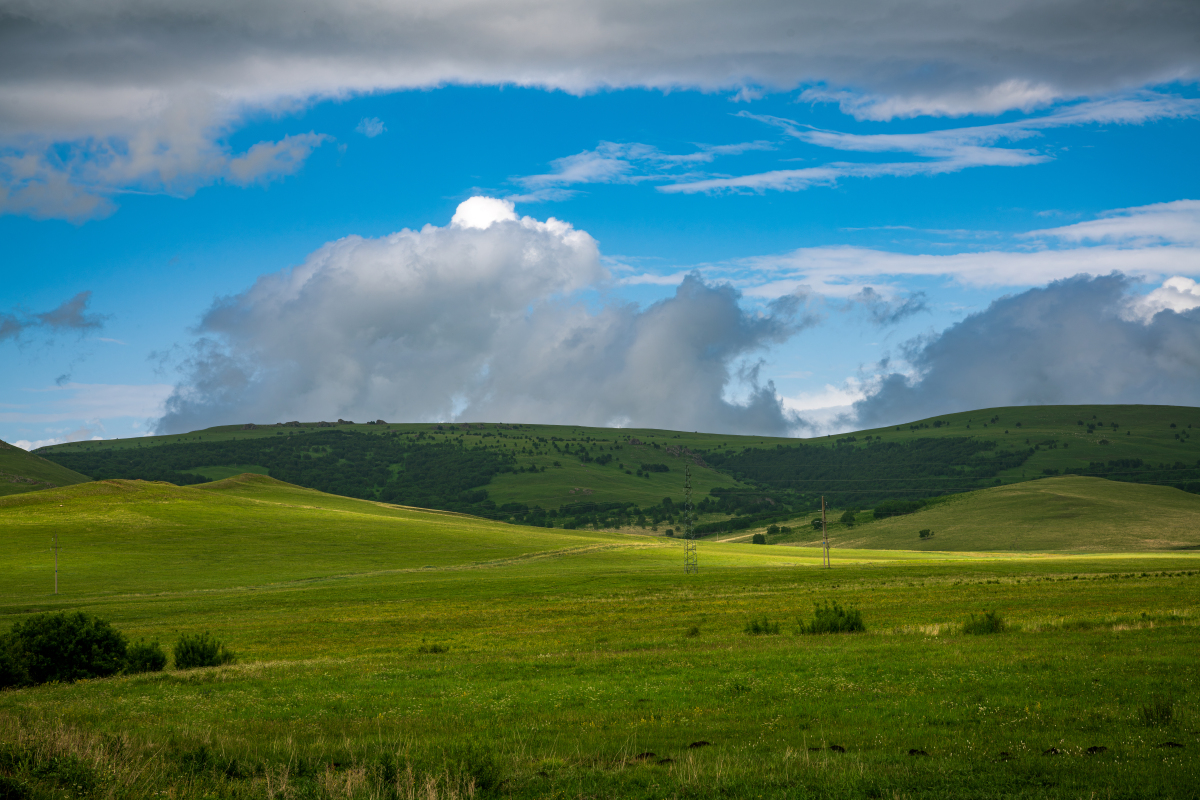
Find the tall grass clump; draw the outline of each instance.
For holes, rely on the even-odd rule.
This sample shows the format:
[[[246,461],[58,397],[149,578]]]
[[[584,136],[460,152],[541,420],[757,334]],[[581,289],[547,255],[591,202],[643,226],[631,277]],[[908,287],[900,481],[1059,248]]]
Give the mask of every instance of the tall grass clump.
[[[972,614],[963,625],[963,633],[977,635],[999,633],[1007,629],[1007,624],[997,611],[985,611],[980,617]]]
[[[745,626],[745,633],[752,635],[778,635],[780,632],[780,624],[777,622],[772,622],[765,616],[760,619],[751,619]]]
[[[179,669],[188,669],[202,667],[218,666],[235,662],[235,656],[220,642],[206,632],[202,634],[183,634],[174,647],[175,667]]]
[[[800,622],[800,632],[808,634],[861,632],[866,630],[861,611],[857,609],[844,609],[836,602],[829,604],[816,604],[814,618],[811,623]]]
[[[1140,707],[1140,715],[1142,725],[1149,728],[1163,727],[1168,725],[1174,720],[1174,702],[1168,698],[1156,698],[1152,701]]]

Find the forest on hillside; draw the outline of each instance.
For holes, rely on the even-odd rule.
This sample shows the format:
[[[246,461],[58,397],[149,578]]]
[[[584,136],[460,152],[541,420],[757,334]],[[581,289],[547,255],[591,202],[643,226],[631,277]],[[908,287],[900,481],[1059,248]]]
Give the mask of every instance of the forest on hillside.
[[[898,498],[920,498],[979,489],[998,484],[1000,472],[1021,466],[1035,450],[1031,448],[1000,450],[995,441],[969,437],[920,438],[909,442],[885,442],[869,436],[858,438],[851,436],[836,440],[830,445],[801,444],[764,449],[729,450],[705,453],[707,462],[743,481],[794,494],[803,506],[817,505],[822,495],[829,505],[844,508],[869,508],[881,501]]]
[[[641,507],[631,502],[580,502],[547,509],[520,503],[494,504],[486,488],[497,474],[538,469],[517,464],[518,451],[509,453],[456,440],[436,440],[399,432],[377,435],[338,429],[307,434],[79,451],[54,450],[43,453],[46,458],[94,479],[121,478],[166,481],[184,486],[209,480],[192,470],[216,466],[253,465],[286,482],[344,496],[467,513],[531,525],[566,528],[664,525],[677,532],[683,522],[679,507],[670,500]],[[841,509],[894,509],[895,513],[909,513],[926,499],[1000,484],[1000,473],[1023,466],[1039,445],[1002,449],[996,441],[972,437],[923,438],[901,443],[848,435],[825,445],[801,443],[770,448],[716,449],[701,453],[707,464],[749,485],[743,489],[719,488],[696,500],[696,511],[703,520],[694,529],[701,535],[731,532],[790,520],[818,509],[823,496],[829,506]],[[1069,470],[1069,474],[1165,485],[1200,494],[1200,464],[1151,464],[1138,459],[1120,459]],[[563,445],[539,438],[540,445],[588,461],[612,460],[612,453],[592,454],[585,445]],[[668,470],[667,465],[642,464],[638,474]],[[1048,469],[1032,478],[1062,473]]]

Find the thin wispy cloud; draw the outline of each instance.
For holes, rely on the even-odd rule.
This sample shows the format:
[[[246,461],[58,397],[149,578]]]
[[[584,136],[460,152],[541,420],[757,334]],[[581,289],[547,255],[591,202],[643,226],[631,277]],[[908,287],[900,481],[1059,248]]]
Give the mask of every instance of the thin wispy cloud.
[[[1084,274],[1100,275],[1118,272],[1158,282],[1174,276],[1200,278],[1200,201],[1183,200],[1106,212],[1097,219],[1058,228],[1019,233],[989,249],[945,254],[899,252],[851,245],[808,247],[785,252],[677,267],[663,273],[637,272],[619,278],[623,285],[669,285],[691,269],[711,280],[729,280],[749,297],[768,299],[787,295],[804,286],[822,296],[844,301],[871,300],[863,291],[888,291],[888,303],[903,292],[891,284],[913,278],[944,278],[953,283],[974,288],[1029,287]],[[947,232],[962,240],[963,231]]]
[[[360,133],[368,138],[374,138],[386,132],[386,126],[384,122],[375,116],[371,118],[363,118],[355,128],[356,132]]]
[[[1137,96],[1082,103],[1038,117],[1003,123],[900,134],[857,134],[821,129],[784,118],[741,111],[739,115],[781,129],[786,136],[814,146],[841,151],[874,154],[903,152],[921,160],[882,162],[859,162],[839,161],[812,167],[772,170],[737,176],[716,176],[659,186],[658,191],[669,193],[800,191],[816,186],[831,186],[846,178],[909,177],[952,173],[971,168],[1032,166],[1052,160],[1053,156],[1035,149],[1000,145],[1033,139],[1049,129],[1091,124],[1144,124],[1156,120],[1200,117],[1200,100],[1146,93]]]
[[[553,160],[550,172],[514,178],[514,182],[526,189],[524,194],[513,195],[508,199],[518,202],[532,202],[566,197],[575,191],[567,187],[590,184],[637,183],[648,181],[678,181],[693,173],[686,170],[695,165],[709,163],[720,157],[739,155],[750,151],[774,149],[775,144],[765,140],[721,145],[699,144],[691,153],[666,153],[648,144],[601,142],[595,149]]]

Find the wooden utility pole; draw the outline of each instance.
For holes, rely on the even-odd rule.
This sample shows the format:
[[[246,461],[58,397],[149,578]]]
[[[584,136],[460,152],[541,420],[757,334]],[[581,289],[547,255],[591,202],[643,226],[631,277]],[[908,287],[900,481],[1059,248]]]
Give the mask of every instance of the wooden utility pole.
[[[54,556],[54,594],[58,595],[58,553],[59,549],[57,531],[55,529],[53,546]]]
[[[698,557],[696,543],[694,539],[693,524],[693,509],[690,474],[690,464],[685,464],[685,476],[684,525],[685,551],[685,574],[698,573]]]
[[[827,534],[826,509],[825,499],[823,495],[821,501],[822,527],[823,568],[830,568],[829,545]]]

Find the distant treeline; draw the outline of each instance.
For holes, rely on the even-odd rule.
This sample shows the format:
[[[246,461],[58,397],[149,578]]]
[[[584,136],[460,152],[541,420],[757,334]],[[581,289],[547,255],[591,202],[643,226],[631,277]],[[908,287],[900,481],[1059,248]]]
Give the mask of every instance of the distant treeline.
[[[60,450],[44,453],[46,458],[98,480],[117,478],[166,481],[180,485],[203,483],[209,479],[188,470],[210,466],[243,464],[265,467],[272,478],[338,495],[430,508],[462,511],[500,517],[484,488],[498,472],[514,470],[514,456],[480,448],[464,448],[456,444],[413,440],[398,434],[372,435],[357,432],[331,430],[296,436],[169,444],[144,448],[111,449],[73,453]]]
[[[794,493],[800,505],[813,506],[823,495],[828,505],[844,508],[869,508],[880,501],[898,498],[920,498],[979,489],[996,484],[998,473],[1021,466],[1035,449],[999,450],[996,442],[969,437],[922,438],[909,442],[885,442],[868,436],[861,439],[848,438],[830,446],[802,444],[765,449],[710,451],[703,456],[711,465],[738,478],[768,488]]]
[[[1152,465],[1140,459],[1117,459],[1106,462],[1090,462],[1087,468],[1060,470],[1052,469],[1043,469],[1043,474],[1048,476],[1062,474],[1105,478],[1111,480],[1147,484],[1165,485],[1193,493],[1200,493],[1200,460],[1193,466],[1178,461],[1173,464],[1160,463],[1156,465]]]

